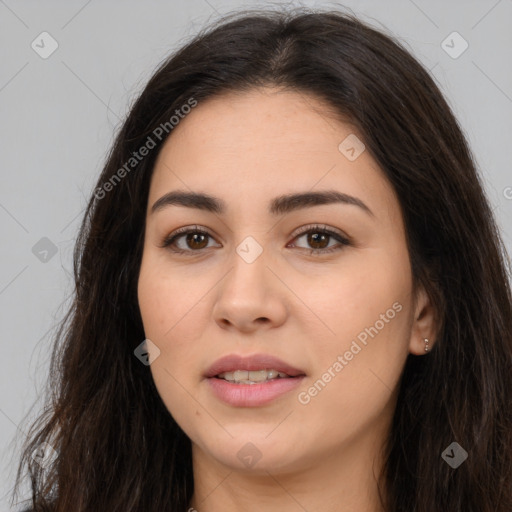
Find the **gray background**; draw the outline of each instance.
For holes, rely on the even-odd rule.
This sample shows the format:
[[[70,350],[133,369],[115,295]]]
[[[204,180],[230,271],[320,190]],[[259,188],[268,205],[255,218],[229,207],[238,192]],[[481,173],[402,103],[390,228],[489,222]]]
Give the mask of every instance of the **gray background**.
[[[0,309],[2,333],[0,419],[1,451],[0,510],[11,510],[8,501],[21,445],[30,421],[40,409],[48,368],[53,330],[64,313],[71,291],[72,249],[81,216],[116,130],[133,100],[163,57],[191,38],[200,27],[229,11],[268,5],[348,8],[372,25],[396,35],[433,74],[455,112],[469,140],[509,251],[512,247],[512,30],[512,0],[434,1],[419,0],[320,2],[248,2],[215,0],[135,1],[28,1],[0,0],[0,129],[1,151],[0,226],[2,234],[0,276]],[[446,52],[441,43],[455,30],[469,43],[467,50],[455,59]],[[46,30],[58,43],[58,49],[45,60],[31,48],[32,43],[49,48],[49,38],[42,44],[40,34]],[[448,39],[452,52],[460,52],[462,40]]]

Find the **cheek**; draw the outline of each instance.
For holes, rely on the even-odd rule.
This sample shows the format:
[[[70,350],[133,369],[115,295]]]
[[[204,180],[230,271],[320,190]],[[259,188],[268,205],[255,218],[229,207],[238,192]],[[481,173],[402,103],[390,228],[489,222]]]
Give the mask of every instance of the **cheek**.
[[[368,412],[385,404],[398,382],[408,351],[411,323],[411,297],[412,283],[407,252],[396,254],[391,258],[382,252],[376,252],[350,265],[350,272],[338,272],[329,283],[329,291],[316,301],[314,308],[331,332],[318,338],[310,357],[310,361],[315,361],[312,382],[317,384],[314,389],[306,390],[308,396],[314,396],[314,402],[325,407],[330,403],[340,413],[366,408]]]
[[[407,258],[396,259],[392,262],[381,250],[364,257],[356,257],[343,268],[331,273],[321,288],[316,288],[314,293],[304,300],[309,302],[314,310],[330,331],[324,338],[329,345],[341,350],[354,338],[377,323],[378,334],[391,334],[407,315],[405,311],[411,296],[411,277]]]
[[[142,262],[138,285],[138,299],[145,335],[160,349],[160,355],[150,366],[157,385],[159,381],[168,381],[165,386],[172,385],[172,376],[183,383],[191,379],[199,378],[200,370],[197,363],[204,348],[201,344],[202,334],[211,315],[208,310],[208,304],[204,297],[208,289],[208,283],[203,280],[196,281],[178,271],[169,269],[169,264],[150,255]]]
[[[200,319],[205,313],[202,309],[200,299],[204,291],[181,287],[179,276],[173,273],[172,280],[167,270],[155,259],[148,257],[142,262],[138,285],[138,298],[145,334],[158,348],[160,352],[150,365],[151,374],[159,395],[168,410],[181,427],[189,432],[194,422],[193,418],[202,413],[201,409],[187,391],[190,387],[190,379],[200,379],[197,363],[199,346],[193,341],[199,339],[201,330]]]
[[[146,336],[162,342],[173,336],[174,330],[179,327],[179,323],[188,323],[188,313],[194,314],[193,310],[197,307],[201,297],[200,290],[190,286],[189,280],[186,287],[178,271],[171,272],[165,262],[156,257],[149,255],[142,260],[138,283],[138,301]]]
[[[328,451],[334,442],[343,436],[347,442],[377,425],[384,426],[394,410],[394,395],[407,355],[407,343],[410,326],[404,296],[395,301],[396,295],[391,296],[375,294],[375,302],[364,308],[354,306],[341,311],[333,324],[337,334],[335,343],[326,339],[310,354],[315,363],[310,379],[297,396],[298,410],[304,426],[309,424],[320,450]],[[382,313],[385,320],[381,320]]]

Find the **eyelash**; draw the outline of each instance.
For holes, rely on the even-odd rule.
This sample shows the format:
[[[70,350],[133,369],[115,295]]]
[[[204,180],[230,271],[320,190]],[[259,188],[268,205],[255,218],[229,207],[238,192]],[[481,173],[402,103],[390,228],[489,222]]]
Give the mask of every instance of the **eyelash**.
[[[320,225],[312,225],[301,229],[301,231],[295,235],[294,240],[305,234],[315,233],[318,234],[325,234],[337,240],[341,245],[334,246],[326,249],[309,249],[309,254],[310,255],[321,255],[331,253],[343,249],[343,247],[351,245],[350,240],[339,233]],[[164,239],[161,248],[167,248],[173,252],[178,254],[193,253],[199,253],[204,249],[194,250],[185,250],[170,247],[176,242],[174,241],[182,236],[190,233],[206,235],[213,238],[213,236],[207,231],[197,226],[189,227],[191,226],[176,230]],[[300,248],[307,251],[308,249]]]

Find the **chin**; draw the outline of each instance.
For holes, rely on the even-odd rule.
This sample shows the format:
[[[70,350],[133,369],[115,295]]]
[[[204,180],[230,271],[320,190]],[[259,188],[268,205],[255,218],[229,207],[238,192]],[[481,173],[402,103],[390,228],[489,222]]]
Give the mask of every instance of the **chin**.
[[[298,468],[297,454],[293,453],[292,447],[283,447],[283,449],[277,451],[269,446],[266,446],[248,441],[239,445],[239,443],[229,443],[233,448],[232,452],[229,448],[220,453],[217,451],[209,453],[213,457],[220,463],[234,471],[268,476],[268,474],[292,472]]]

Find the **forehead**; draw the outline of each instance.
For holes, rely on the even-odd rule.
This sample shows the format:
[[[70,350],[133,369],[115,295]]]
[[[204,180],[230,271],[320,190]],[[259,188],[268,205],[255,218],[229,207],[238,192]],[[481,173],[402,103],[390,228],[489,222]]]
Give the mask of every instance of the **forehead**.
[[[166,144],[172,146],[185,143],[200,146],[202,151],[219,150],[227,150],[229,154],[238,154],[243,151],[250,151],[284,155],[288,153],[292,155],[299,149],[303,151],[337,151],[339,137],[345,134],[355,133],[355,128],[346,122],[342,123],[334,117],[333,109],[319,99],[306,93],[274,88],[261,88],[243,92],[230,92],[200,102],[180,123],[173,131]]]
[[[288,192],[333,188],[352,195],[379,190],[390,200],[394,193],[376,163],[365,150],[352,162],[340,149],[340,143],[355,136],[362,143],[362,138],[351,124],[336,117],[331,107],[315,97],[302,92],[265,88],[246,92],[228,93],[202,101],[186,115],[173,130],[160,151],[152,177],[150,200],[156,200],[161,194],[173,189],[183,189],[207,191],[218,197],[226,197],[228,202],[241,197],[265,197],[265,208],[269,197]]]

